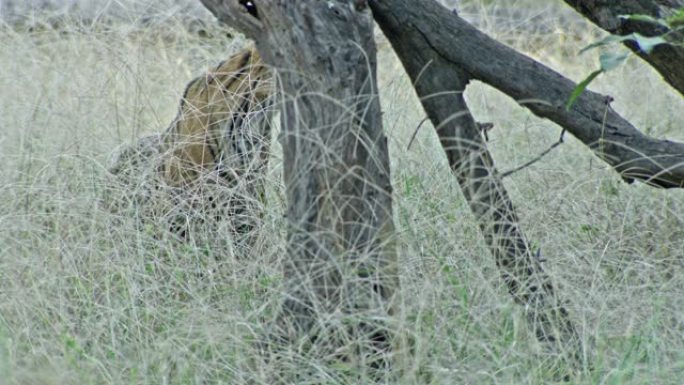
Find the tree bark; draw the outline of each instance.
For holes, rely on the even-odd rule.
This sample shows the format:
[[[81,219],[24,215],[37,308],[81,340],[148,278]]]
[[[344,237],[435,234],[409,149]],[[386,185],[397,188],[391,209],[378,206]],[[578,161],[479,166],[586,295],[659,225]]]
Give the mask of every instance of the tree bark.
[[[647,36],[655,36],[667,32],[667,28],[650,23],[624,20],[618,16],[634,14],[648,15],[657,18],[663,18],[672,14],[678,9],[684,8],[684,0],[633,0],[619,1],[597,0],[563,0],[585,17],[601,28],[614,35],[627,35],[635,32]],[[628,41],[624,44],[637,55],[654,67],[672,87],[684,96],[684,45],[657,45],[650,54],[642,52],[633,41]]]
[[[519,104],[529,109],[536,115],[553,121],[568,131],[592,149],[596,155],[613,167],[627,181],[640,180],[652,186],[667,188],[684,188],[684,144],[665,140],[659,140],[643,134],[610,107],[610,97],[586,90],[577,100],[570,111],[565,110],[565,104],[577,84],[540,63],[496,41],[472,26],[453,12],[449,12],[434,0],[422,0],[419,7],[409,0],[372,0],[371,4],[383,4],[382,9],[401,9],[402,13],[397,15],[399,22],[413,25],[417,32],[425,36],[427,43],[437,54],[456,68],[461,69],[470,77],[491,85],[515,99]]]
[[[516,301],[524,306],[531,326],[539,340],[547,346],[571,353],[572,363],[577,364],[576,358],[581,356],[578,335],[563,304],[556,296],[549,276],[545,272],[538,257],[534,255],[521,229],[512,203],[498,174],[491,156],[463,97],[464,90],[469,81],[468,75],[442,57],[430,45],[429,39],[412,22],[406,23],[402,16],[408,12],[404,7],[417,8],[410,1],[400,2],[370,1],[375,19],[388,38],[412,80],[419,97],[435,128],[450,165],[466,198],[500,270],[504,282]]]
[[[391,336],[387,325],[397,284],[396,252],[393,242],[392,204],[387,142],[383,132],[376,80],[376,50],[373,37],[373,18],[364,1],[332,0],[323,2],[311,0],[258,2],[255,9],[254,3],[237,0],[201,0],[214,14],[254,39],[265,61],[276,69],[281,95],[281,134],[287,202],[287,255],[284,259],[284,303],[275,323],[269,349],[276,352],[271,362],[288,362],[278,368],[271,382],[296,383],[322,381],[320,367],[304,367],[308,363],[324,363],[323,371],[336,371],[334,377],[345,376],[345,383],[362,383],[384,381],[389,364]]]

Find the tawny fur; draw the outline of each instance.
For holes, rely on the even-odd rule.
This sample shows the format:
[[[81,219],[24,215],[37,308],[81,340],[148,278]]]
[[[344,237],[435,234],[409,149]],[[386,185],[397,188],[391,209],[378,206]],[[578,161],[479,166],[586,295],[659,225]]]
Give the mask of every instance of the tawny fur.
[[[207,221],[229,221],[234,235],[250,233],[257,227],[263,200],[263,186],[270,142],[273,92],[271,71],[263,65],[255,48],[246,48],[203,75],[191,81],[186,88],[175,121],[162,133],[148,136],[120,152],[110,171],[118,182],[118,191],[123,191],[125,196],[117,205],[134,206],[137,215],[151,218],[151,223],[160,222],[179,238],[187,239],[195,224],[205,225]]]

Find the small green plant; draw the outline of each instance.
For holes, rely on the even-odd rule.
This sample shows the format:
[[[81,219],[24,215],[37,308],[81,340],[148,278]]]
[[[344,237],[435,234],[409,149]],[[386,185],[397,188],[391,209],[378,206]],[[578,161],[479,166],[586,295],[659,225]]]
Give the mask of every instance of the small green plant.
[[[648,37],[636,32],[626,35],[610,35],[580,50],[580,54],[595,48],[614,45],[628,41],[634,41],[642,53],[650,54],[656,46],[663,44],[678,45],[684,44],[684,38],[680,32],[684,31],[684,8],[681,8],[672,16],[665,18],[655,18],[651,16],[642,14],[624,15],[619,16],[622,20],[650,23],[665,29],[665,31],[659,35]],[[594,71],[576,86],[568,99],[566,106],[566,111],[570,109],[577,99],[593,80],[601,74],[617,68],[621,64],[630,56],[630,52],[621,51],[623,52],[604,52],[599,56],[600,68]]]

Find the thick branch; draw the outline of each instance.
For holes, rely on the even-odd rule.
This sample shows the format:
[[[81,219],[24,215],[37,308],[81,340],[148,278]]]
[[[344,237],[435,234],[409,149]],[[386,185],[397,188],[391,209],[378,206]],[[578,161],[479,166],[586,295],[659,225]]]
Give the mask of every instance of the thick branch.
[[[651,23],[620,20],[619,15],[640,14],[647,15],[657,18],[662,18],[672,14],[676,9],[684,8],[684,0],[625,0],[621,1],[571,0],[563,0],[570,6],[601,28],[613,34],[620,35],[626,35],[636,32],[646,36],[654,36],[667,32],[665,28]],[[684,46],[678,45],[658,45],[650,54],[642,53],[634,42],[629,41],[624,44],[657,70],[669,84],[684,96]]]
[[[469,80],[468,76],[442,57],[430,47],[430,42],[414,24],[400,22],[405,5],[415,6],[409,2],[390,4],[374,0],[370,3],[376,20],[387,36],[412,80],[422,104],[435,127],[446,156],[499,268],[506,286],[517,302],[524,305],[532,328],[541,342],[577,353],[576,344],[579,338],[566,310],[556,296],[549,276],[545,272],[539,259],[531,252],[529,244],[520,227],[513,205],[497,172],[491,156],[463,97],[463,92]]]
[[[489,84],[507,94],[538,116],[550,119],[564,128],[588,146],[627,180],[639,179],[651,185],[668,188],[684,187],[684,144],[652,138],[643,134],[609,106],[610,98],[587,90],[577,100],[571,111],[566,111],[564,106],[576,84],[542,64],[494,40],[478,30],[457,15],[450,12],[433,0],[422,0],[419,8],[411,0],[372,0],[371,3],[384,10],[401,9],[402,13],[396,12],[398,23],[413,25],[416,31],[424,36],[429,46],[454,67],[464,69],[470,77]]]

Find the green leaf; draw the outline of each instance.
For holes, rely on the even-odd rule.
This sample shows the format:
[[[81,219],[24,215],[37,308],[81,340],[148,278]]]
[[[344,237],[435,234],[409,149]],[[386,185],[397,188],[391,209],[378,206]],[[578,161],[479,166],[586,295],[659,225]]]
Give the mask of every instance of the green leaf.
[[[661,36],[647,37],[642,35],[638,33],[634,33],[629,36],[632,36],[634,41],[638,44],[640,50],[648,54],[652,51],[655,46],[662,44],[668,44],[667,40]]]
[[[684,25],[684,8],[680,8],[675,14],[665,19],[668,24],[673,27],[676,27]]]
[[[641,14],[630,14],[626,15],[619,15],[618,17],[623,20],[635,21],[640,22],[645,22],[665,27],[669,29],[670,25],[665,20],[653,17],[649,15]]]
[[[580,54],[581,54],[591,49],[602,46],[618,43],[631,39],[632,39],[632,35],[619,36],[621,35],[609,35],[604,38],[585,47],[580,50]]]
[[[660,44],[668,44],[667,40],[662,36],[648,37],[642,35],[638,33],[633,33],[631,34],[622,36],[616,35],[610,35],[580,50],[580,54],[590,49],[602,46],[623,42],[628,40],[632,40],[636,42],[640,50],[646,53],[650,53],[654,47]]]
[[[590,75],[577,85],[570,96],[566,105],[566,111],[569,111],[572,106],[576,100],[594,79],[604,71],[602,68],[591,73]]]
[[[612,70],[619,66],[629,55],[629,53],[620,53],[609,52],[601,54],[599,60],[601,65],[601,69],[605,72]]]

